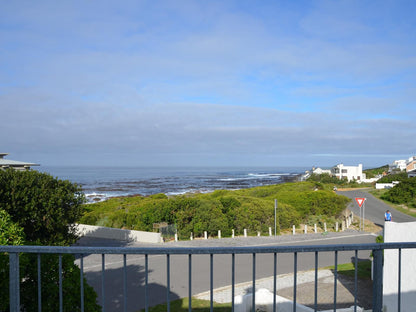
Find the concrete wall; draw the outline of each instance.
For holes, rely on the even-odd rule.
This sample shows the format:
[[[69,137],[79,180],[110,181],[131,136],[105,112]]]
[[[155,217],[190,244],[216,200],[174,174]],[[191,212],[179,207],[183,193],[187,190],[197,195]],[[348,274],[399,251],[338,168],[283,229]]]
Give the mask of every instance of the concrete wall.
[[[99,238],[112,239],[128,241],[144,242],[149,243],[160,243],[163,241],[160,233],[146,232],[142,231],[126,230],[106,227],[96,226],[81,224],[77,224],[77,228],[79,236],[83,236]]]
[[[375,188],[378,189],[388,189],[392,188],[399,183],[398,181],[394,181],[390,183],[376,183],[376,184]]]
[[[401,311],[415,311],[416,303],[416,250],[412,249],[403,249],[401,255]],[[398,303],[398,250],[384,250],[383,282],[383,300],[384,312],[397,311]],[[416,222],[397,223],[393,222],[385,222],[384,229],[384,242],[412,242],[416,240]]]

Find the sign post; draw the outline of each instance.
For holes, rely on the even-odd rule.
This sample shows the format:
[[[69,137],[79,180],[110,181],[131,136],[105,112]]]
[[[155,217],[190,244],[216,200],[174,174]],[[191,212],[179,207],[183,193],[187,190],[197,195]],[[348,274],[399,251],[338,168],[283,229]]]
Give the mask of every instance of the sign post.
[[[361,232],[361,228],[364,232],[364,210],[365,208],[364,203],[366,199],[367,198],[355,198],[356,201],[360,209],[360,230]],[[362,223],[362,228],[361,226],[361,221]],[[361,208],[362,208],[364,209],[361,210]]]
[[[277,199],[275,199],[275,203],[274,212],[275,216],[274,214],[275,223],[274,236],[276,236],[277,235],[276,231],[277,233],[277,212],[276,214],[277,206]]]

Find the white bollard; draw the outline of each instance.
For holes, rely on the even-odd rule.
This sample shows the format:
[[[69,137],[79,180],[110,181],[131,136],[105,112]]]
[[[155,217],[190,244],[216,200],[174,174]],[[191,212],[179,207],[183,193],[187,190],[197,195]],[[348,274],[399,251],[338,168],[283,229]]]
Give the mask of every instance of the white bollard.
[[[296,229],[294,224],[293,226],[293,235],[297,234],[296,233]]]
[[[269,236],[272,236],[272,229],[273,228],[269,227]]]
[[[325,222],[324,225],[324,232],[327,232],[327,226]]]
[[[304,230],[304,234],[307,234],[307,226],[305,223]]]
[[[193,233],[191,232],[190,239],[192,242],[193,238]]]
[[[260,235],[260,231],[258,231],[257,234],[258,238]]]
[[[338,232],[339,226],[338,222],[336,222],[336,224],[335,231]]]
[[[175,234],[175,242],[179,241],[178,240],[178,236],[176,232]]]
[[[317,233],[317,224],[314,224],[314,233]]]
[[[232,238],[236,237],[235,236],[235,231],[236,230],[232,229]]]
[[[204,239],[208,239],[207,235],[207,231],[204,231]]]
[[[345,230],[345,221],[342,221],[341,231],[344,232]]]
[[[218,238],[221,239],[221,230],[218,230]]]
[[[244,229],[244,237],[247,237],[247,229]]]

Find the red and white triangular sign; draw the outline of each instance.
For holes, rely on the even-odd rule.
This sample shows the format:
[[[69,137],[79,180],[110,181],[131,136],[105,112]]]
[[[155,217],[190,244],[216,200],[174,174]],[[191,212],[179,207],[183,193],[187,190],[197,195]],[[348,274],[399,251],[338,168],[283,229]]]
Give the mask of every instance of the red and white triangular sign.
[[[367,198],[355,198],[356,201],[360,208],[361,208],[363,204],[366,199]]]

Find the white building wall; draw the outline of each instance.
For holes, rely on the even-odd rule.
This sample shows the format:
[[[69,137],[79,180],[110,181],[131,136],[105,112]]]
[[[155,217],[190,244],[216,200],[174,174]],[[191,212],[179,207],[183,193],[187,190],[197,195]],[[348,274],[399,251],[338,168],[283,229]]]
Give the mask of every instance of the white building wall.
[[[401,255],[401,311],[415,311],[416,303],[416,250],[412,249],[403,249]],[[398,250],[384,250],[383,282],[383,302],[384,312],[388,312],[397,311],[398,303]],[[396,222],[385,222],[384,229],[384,242],[412,242],[416,240],[416,222],[394,223]]]
[[[362,167],[362,163],[357,166],[344,166],[343,164],[339,164],[332,169],[332,173],[340,179],[348,178],[346,179],[349,181],[355,180],[360,181],[366,178],[363,176]],[[337,167],[338,171],[336,174],[334,171],[335,167],[336,169]]]

